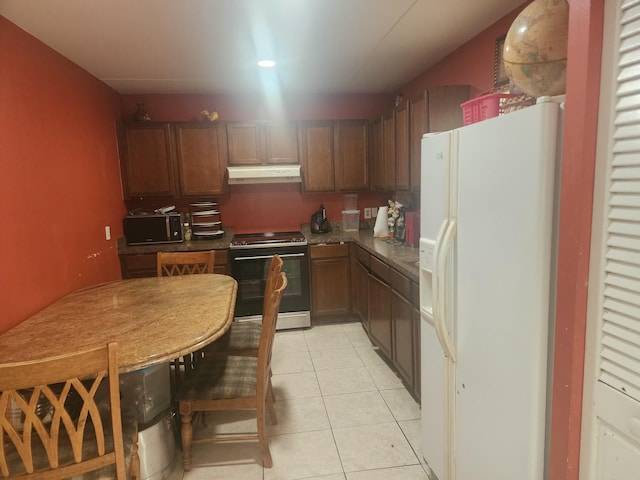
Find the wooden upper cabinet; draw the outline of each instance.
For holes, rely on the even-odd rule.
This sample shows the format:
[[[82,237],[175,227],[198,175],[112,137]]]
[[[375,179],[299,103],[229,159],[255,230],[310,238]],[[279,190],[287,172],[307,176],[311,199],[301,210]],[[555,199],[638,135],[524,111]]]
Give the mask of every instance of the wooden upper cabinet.
[[[340,120],[335,122],[334,138],[335,160],[335,181],[336,189],[341,191],[369,190],[369,170],[368,166],[369,146],[369,123],[365,120]]]
[[[185,196],[201,196],[222,194],[227,191],[225,179],[226,171],[227,147],[224,126],[218,125],[211,125],[204,123],[186,123],[184,124],[175,124],[175,130],[178,176],[179,180],[179,194]]]
[[[169,123],[149,122],[127,123],[120,125],[118,138],[119,143],[124,198],[171,196],[175,195],[176,191],[174,178],[172,130]]]
[[[420,191],[420,185],[421,142],[422,137],[427,131],[427,93],[426,91],[410,100],[409,113],[409,176],[408,178],[411,191]]]
[[[380,191],[384,190],[385,183],[384,174],[385,176],[384,159],[383,134],[383,127],[382,118],[381,116],[371,121],[371,143],[372,149],[371,153],[372,179],[371,181],[372,189]]]
[[[420,172],[421,140],[424,133],[448,131],[463,126],[462,110],[460,104],[468,100],[470,96],[470,87],[466,85],[454,85],[434,87],[411,100],[410,119],[410,187],[412,191],[420,192]]]
[[[396,119],[394,111],[384,115],[382,120],[383,128],[383,162],[384,168],[383,189],[389,191],[394,191],[396,187]]]
[[[269,164],[299,164],[297,130],[296,122],[270,122],[266,123],[258,122],[227,123],[227,133],[229,165],[240,166],[245,166]]]
[[[383,115],[383,116],[372,123],[372,131],[373,139],[372,143],[374,150],[372,153],[373,182],[372,189],[382,191],[394,191],[396,187],[396,152],[395,148],[396,142],[396,130],[395,115],[393,111]]]
[[[299,142],[301,161],[301,166],[304,190],[308,192],[329,192],[335,190],[334,160],[333,121],[306,121],[299,124]]]
[[[395,181],[397,190],[408,191],[410,187],[409,180],[409,111],[408,102],[404,101],[397,109],[395,115]]]
[[[462,108],[459,106],[470,99],[470,87],[467,85],[455,85],[451,86],[443,86],[430,88],[428,91],[428,117],[427,132],[442,132],[454,129],[463,126],[463,119]]]
[[[229,123],[226,125],[227,129],[227,137],[229,153],[228,154],[229,165],[241,166],[258,165],[263,164],[263,149],[260,128],[260,124],[251,122],[249,123]]]
[[[299,164],[299,153],[297,133],[297,126],[295,122],[287,122],[285,123],[268,123],[264,125],[265,147],[265,160],[267,164],[273,164],[277,165],[288,164]]]

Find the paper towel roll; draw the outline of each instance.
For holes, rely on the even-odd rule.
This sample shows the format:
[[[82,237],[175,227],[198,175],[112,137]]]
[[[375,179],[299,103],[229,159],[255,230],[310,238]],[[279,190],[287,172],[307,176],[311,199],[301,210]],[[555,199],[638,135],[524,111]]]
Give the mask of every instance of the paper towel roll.
[[[376,219],[374,226],[374,237],[385,237],[389,235],[388,222],[388,205],[379,207]]]

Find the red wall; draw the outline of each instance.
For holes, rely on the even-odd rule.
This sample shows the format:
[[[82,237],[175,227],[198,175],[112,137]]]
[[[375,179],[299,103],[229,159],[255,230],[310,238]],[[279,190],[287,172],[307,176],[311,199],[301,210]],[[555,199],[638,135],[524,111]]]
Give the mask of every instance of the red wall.
[[[393,95],[351,95],[291,96],[280,102],[273,102],[266,98],[258,97],[215,95],[129,95],[122,97],[122,107],[125,117],[131,117],[137,108],[137,103],[144,103],[144,107],[153,121],[188,121],[201,119],[200,111],[217,109],[223,121],[262,120],[275,120],[279,119],[302,120],[361,118],[370,119],[391,108]],[[302,194],[300,184],[279,184],[275,185],[252,185],[230,186],[229,194],[218,198],[224,226],[231,226],[238,232],[269,230],[299,229],[302,223],[309,223],[310,217],[318,208],[321,203],[325,204],[329,221],[340,221],[343,204],[342,194],[335,193],[321,194]],[[368,192],[361,192],[358,198],[358,207],[361,211],[361,218],[365,218],[363,208],[384,205],[392,195]],[[178,210],[188,211],[187,201],[177,203]],[[131,202],[130,207],[138,207],[140,202]],[[162,206],[156,201],[150,205]]]
[[[478,35],[442,60],[401,89],[405,98],[411,98],[426,88],[431,86],[465,84],[471,85],[473,96],[489,90],[493,88],[494,72],[493,68],[495,55],[495,45],[496,39],[506,34],[514,19],[526,5],[523,5],[490,26]]]
[[[114,125],[120,111],[119,96],[111,89],[5,19],[0,16],[0,130],[2,134],[0,145],[0,204],[5,215],[0,242],[0,333],[73,290],[120,277],[115,240],[106,241],[104,227],[110,225],[114,239],[121,235],[121,219],[125,211],[122,199]]]

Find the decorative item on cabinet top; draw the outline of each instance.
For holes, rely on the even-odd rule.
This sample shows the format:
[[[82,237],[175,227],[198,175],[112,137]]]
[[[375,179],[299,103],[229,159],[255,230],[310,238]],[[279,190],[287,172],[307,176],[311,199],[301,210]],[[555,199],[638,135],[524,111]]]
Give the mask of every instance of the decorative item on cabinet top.
[[[144,107],[144,103],[137,103],[137,109],[134,115],[134,120],[137,121],[151,121],[150,115],[145,111]]]
[[[214,108],[211,112],[206,109],[202,110],[201,113],[203,116],[205,121],[215,122],[219,119],[219,115],[216,108]]]
[[[217,202],[202,201],[204,202],[194,202],[190,204],[190,218],[193,238],[196,240],[201,239],[205,240],[208,239],[220,238],[224,233],[222,226],[221,216]]]

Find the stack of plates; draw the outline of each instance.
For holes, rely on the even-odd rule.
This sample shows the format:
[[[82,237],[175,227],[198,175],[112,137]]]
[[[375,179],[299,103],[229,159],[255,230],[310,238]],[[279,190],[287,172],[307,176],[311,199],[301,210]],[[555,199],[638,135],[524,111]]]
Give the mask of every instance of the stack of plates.
[[[220,213],[217,202],[196,202],[190,204],[191,222],[192,232],[194,239],[210,239],[222,237],[224,233],[222,229],[222,225]]]

